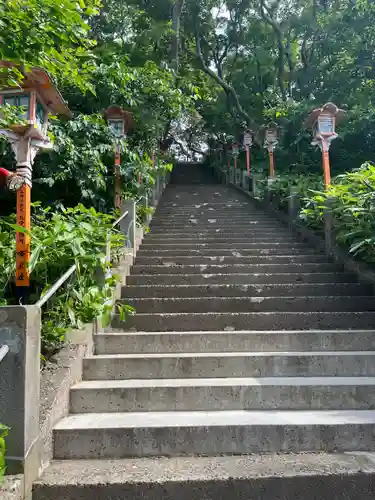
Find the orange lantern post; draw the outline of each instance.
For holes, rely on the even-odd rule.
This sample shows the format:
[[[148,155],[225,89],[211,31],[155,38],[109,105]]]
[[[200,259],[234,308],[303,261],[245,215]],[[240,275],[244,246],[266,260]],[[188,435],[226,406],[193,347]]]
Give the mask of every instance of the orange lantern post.
[[[335,131],[336,124],[344,118],[345,112],[344,110],[340,109],[333,103],[329,102],[321,108],[314,109],[310,114],[306,123],[313,129],[313,139],[312,144],[319,146],[322,152],[322,161],[324,185],[326,189],[330,185],[331,181],[329,154],[329,149],[332,141],[338,137],[337,133]]]
[[[278,128],[275,123],[271,123],[266,127],[265,132],[264,147],[267,148],[269,155],[269,181],[272,182],[275,178],[275,171],[274,150],[278,142]]]
[[[121,178],[120,174],[121,152],[120,139],[126,136],[133,124],[132,114],[118,106],[114,105],[108,108],[104,111],[104,115],[107,120],[108,125],[115,138],[114,143],[115,154],[114,173],[114,205],[116,209],[120,209],[121,205]]]
[[[72,116],[61,95],[53,84],[47,72],[40,68],[32,68],[28,71],[22,71],[24,78],[20,86],[14,87],[8,87],[0,89],[0,105],[9,105],[21,108],[20,115],[20,122],[12,125],[7,129],[0,130],[0,134],[6,137],[12,146],[16,159],[16,175],[13,175],[9,182],[9,188],[17,191],[17,203],[16,216],[17,224],[24,230],[16,232],[16,283],[17,295],[21,303],[26,303],[30,284],[30,271],[29,267],[31,252],[30,238],[31,230],[31,203],[32,167],[35,156],[40,150],[53,148],[47,135],[48,121],[49,114]],[[1,61],[0,65],[3,69],[15,67],[12,63]]]
[[[246,165],[249,178],[250,177],[251,171],[251,155],[252,137],[252,133],[250,130],[246,130],[244,134],[243,142],[246,152]]]

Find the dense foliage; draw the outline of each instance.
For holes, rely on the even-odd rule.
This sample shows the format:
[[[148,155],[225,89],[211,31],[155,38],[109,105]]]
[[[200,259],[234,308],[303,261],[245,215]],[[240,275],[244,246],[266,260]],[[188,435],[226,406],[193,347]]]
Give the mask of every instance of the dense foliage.
[[[34,207],[32,239],[32,253],[30,265],[32,275],[30,302],[35,302],[66,271],[75,263],[77,267],[76,272],[65,286],[59,290],[53,299],[43,310],[43,322],[42,341],[43,353],[48,353],[55,350],[63,341],[67,327],[78,328],[97,317],[108,317],[111,309],[110,301],[115,277],[99,280],[97,276],[104,276],[108,266],[105,253],[108,234],[113,257],[124,245],[124,237],[113,228],[114,217],[100,213],[93,208],[87,209],[81,204],[74,208],[50,210],[38,206]],[[0,278],[0,303],[11,303],[14,299],[13,277],[14,273],[14,230],[18,228],[12,217],[0,219],[0,267],[2,271]]]
[[[328,210],[333,214],[335,238],[338,243],[348,248],[353,255],[370,263],[375,263],[375,239],[374,235],[375,221],[375,165],[365,164],[363,166],[348,173],[337,176],[330,187],[326,190],[321,192],[311,192],[310,196],[305,198],[304,207],[301,213],[301,218],[313,227],[322,227],[324,212]]]
[[[7,436],[8,432],[8,428],[0,423],[0,484],[1,486],[2,479],[5,473],[6,468],[5,461],[5,453],[6,449],[5,444],[5,437]]]
[[[375,221],[375,166],[367,163],[359,168],[347,173],[339,175],[332,179],[332,184],[324,191],[321,176],[317,175],[281,175],[269,186],[261,179],[257,192],[259,198],[264,198],[267,189],[275,206],[286,213],[291,194],[297,195],[300,210],[299,219],[313,230],[319,232],[323,231],[324,225],[324,214],[328,212],[332,213],[334,236],[337,243],[347,249],[354,257],[370,263],[375,263],[375,239],[374,235]]]

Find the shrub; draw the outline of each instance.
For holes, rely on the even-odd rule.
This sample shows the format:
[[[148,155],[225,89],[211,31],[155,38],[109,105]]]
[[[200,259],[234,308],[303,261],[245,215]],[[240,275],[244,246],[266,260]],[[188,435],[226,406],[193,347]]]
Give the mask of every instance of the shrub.
[[[0,423],[0,484],[1,484],[3,476],[4,476],[6,468],[5,461],[5,453],[6,449],[5,444],[5,438],[8,434],[8,430],[9,430],[7,427]]]
[[[359,168],[336,177],[326,191],[316,192],[305,199],[305,207],[301,212],[301,218],[309,225],[315,227],[322,226],[324,211],[329,209],[334,217],[334,226],[335,236],[338,243],[348,248],[353,255],[370,263],[375,262],[375,238],[374,234],[375,224],[375,166],[370,163],[366,163]]]
[[[116,277],[110,277],[104,280],[102,284],[98,285],[98,270],[105,272],[108,265],[105,258],[105,248],[107,235],[109,235],[110,245],[115,252],[124,245],[124,238],[118,231],[112,228],[114,217],[80,205],[74,208],[61,208],[54,212],[34,205],[34,213],[32,219],[32,252],[30,265],[31,275],[31,290],[30,303],[35,303],[53,284],[65,272],[75,263],[77,267],[76,272],[72,277],[43,308],[42,327],[42,353],[47,354],[55,351],[64,340],[64,332],[69,328],[77,328],[99,316],[109,318],[111,311],[111,299]],[[0,304],[11,303],[14,295],[14,232],[16,228],[13,217],[0,221]]]

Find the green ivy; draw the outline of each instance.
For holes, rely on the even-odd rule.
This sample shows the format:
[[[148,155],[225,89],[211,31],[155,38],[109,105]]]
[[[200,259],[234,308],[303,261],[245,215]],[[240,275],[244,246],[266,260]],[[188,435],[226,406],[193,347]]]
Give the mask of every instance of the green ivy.
[[[98,269],[103,276],[108,268],[105,256],[106,239],[109,234],[112,257],[116,258],[124,244],[124,236],[111,227],[115,217],[97,212],[94,208],[87,209],[81,204],[74,208],[61,208],[53,212],[49,209],[44,209],[37,205],[33,206],[32,227],[32,252],[30,264],[31,278],[31,291],[30,302],[35,303],[53,284],[58,278],[75,263],[78,268],[72,277],[43,308],[42,325],[42,351],[45,356],[52,353],[63,344],[65,331],[70,328],[78,328],[98,317],[103,317],[108,323],[112,308],[111,299],[117,276],[104,279],[98,284]],[[14,250],[15,230],[20,229],[14,223],[14,217],[0,220],[0,300],[2,304],[11,303],[14,296]]]
[[[301,212],[301,218],[308,224],[314,227],[322,226],[324,211],[330,210],[334,217],[334,229],[336,240],[339,244],[347,248],[356,257],[369,263],[375,263],[375,239],[374,235],[375,225],[375,166],[370,163],[366,163],[359,168],[336,177],[327,190],[313,193],[305,200],[305,206]]]
[[[5,457],[6,447],[5,438],[8,434],[9,428],[0,423],[0,485],[1,483],[6,470]]]
[[[333,178],[332,183],[326,190],[323,189],[322,176],[312,174],[308,175],[299,173],[278,176],[268,189],[279,210],[287,211],[288,203],[291,193],[298,195],[301,207],[299,217],[305,224],[315,231],[322,231],[324,227],[324,215],[328,210],[333,214],[334,218],[333,232],[337,243],[348,250],[353,256],[368,263],[375,263],[375,166],[369,163],[365,163],[359,168]],[[264,197],[267,184],[266,179],[262,179],[260,183],[261,187],[258,191],[260,198]]]

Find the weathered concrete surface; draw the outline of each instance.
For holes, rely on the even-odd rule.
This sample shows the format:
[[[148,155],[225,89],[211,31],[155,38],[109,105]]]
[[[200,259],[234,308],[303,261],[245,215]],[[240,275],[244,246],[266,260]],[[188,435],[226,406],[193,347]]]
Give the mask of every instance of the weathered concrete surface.
[[[287,229],[251,206],[243,196],[230,189],[218,186],[188,187],[174,186],[167,190],[139,254],[139,259],[127,280],[131,286],[122,293],[125,303],[133,298],[139,310],[124,323],[116,315],[113,325],[129,332],[108,331],[95,336],[96,352],[102,354],[84,359],[84,381],[75,385],[71,395],[72,414],[57,424],[55,430],[55,457],[67,459],[108,458],[116,459],[128,456],[185,455],[208,455],[286,452],[373,450],[375,433],[374,358],[375,313],[370,288],[359,286],[354,275],[342,272],[320,253],[315,256]],[[338,475],[329,476],[326,490],[317,487],[328,476],[321,472],[303,474],[303,491],[298,473],[290,472],[285,464],[280,466],[282,482],[270,489],[271,474],[240,478],[234,474],[228,491],[227,478],[211,478],[197,494],[197,482],[185,480],[165,484],[155,492],[153,483],[120,486],[92,487],[91,496],[108,495],[139,498],[193,498],[233,498],[233,488],[239,488],[238,497],[259,499],[268,491],[267,500],[280,497],[282,491],[288,499],[307,498],[311,487],[311,498],[331,497],[334,486],[344,499],[344,488],[337,485]],[[70,483],[67,492],[77,499],[83,490]],[[345,491],[350,491],[351,478],[363,474],[346,472]],[[163,300],[162,289],[168,290],[168,298]],[[214,297],[215,284],[221,293]]]
[[[217,265],[213,264],[199,265],[179,265],[170,263],[164,265],[146,266],[133,265],[131,275],[161,275],[165,274],[169,275],[174,274],[230,274],[234,275],[238,274],[251,273],[255,274],[268,272],[279,273],[317,273],[332,272],[337,269],[330,263],[299,263],[247,264]]]
[[[320,351],[375,351],[375,330],[356,330],[354,335],[352,331],[344,330],[281,330],[277,331],[216,331],[204,332],[200,331],[182,332],[133,332],[111,331],[94,336],[96,354],[167,353],[240,352],[251,351],[255,352]]]
[[[26,492],[31,490],[31,481],[37,476],[39,467],[37,443],[39,432],[39,405],[35,403],[39,401],[40,367],[40,309],[35,306],[9,306],[0,308],[0,345],[5,344],[9,346],[9,352],[0,364],[0,422],[11,428],[7,441],[7,461],[9,473],[25,473],[24,487]]]
[[[157,298],[143,298],[129,299],[118,301],[127,303],[135,308],[138,313],[184,313],[189,312],[194,313],[217,312],[268,312],[285,311],[298,312],[319,311],[323,312],[336,311],[362,311],[365,309],[369,311],[375,311],[375,301],[373,297],[366,296],[360,297],[347,296],[301,297],[239,297],[215,297]]]
[[[166,265],[171,264],[179,266],[184,265],[225,264],[223,265],[232,264],[251,264],[274,263],[303,263],[326,262],[326,257],[321,255],[316,255],[307,253],[307,255],[302,254],[298,255],[275,255],[243,256],[238,252],[234,252],[238,255],[226,256],[199,256],[195,255],[191,256],[176,256],[172,259],[167,257],[152,256],[137,258],[136,265],[152,265]]]
[[[41,374],[40,403],[40,435],[39,439],[40,459],[40,471],[45,468],[53,457],[53,428],[58,421],[69,414],[69,401],[70,387],[82,379],[82,361],[85,356],[92,354],[93,350],[92,333],[91,331],[91,342],[87,342],[87,338],[83,344],[70,344],[63,348],[55,357],[53,362],[48,362]],[[86,329],[88,330],[92,329],[92,325]]]
[[[375,365],[374,361],[375,351],[339,351],[323,351],[293,352],[263,352],[185,353],[129,354],[97,355],[83,359],[83,372],[85,380],[105,380],[171,378],[248,377],[306,376],[310,377],[321,376],[375,376]]]
[[[39,470],[42,471],[49,463],[53,456],[53,428],[58,421],[69,414],[70,400],[70,388],[82,379],[82,359],[94,353],[93,335],[102,329],[100,318],[91,323],[87,324],[80,330],[71,330],[66,333],[67,345],[59,351],[52,361],[48,361],[41,373],[40,386],[40,434],[38,439],[39,461]],[[131,254],[121,256],[121,260],[113,270],[114,274],[119,276],[120,282],[113,295],[115,300],[119,298],[121,291],[121,287],[125,281],[129,271],[130,263],[134,258]]]
[[[370,410],[292,411],[273,411],[229,411],[98,413],[72,415],[61,421],[56,427],[54,433],[55,458],[60,459],[113,458],[192,455],[217,456],[223,454],[274,453],[323,451],[331,453],[356,450],[361,451],[375,451],[375,412]]]
[[[252,329],[259,330],[271,330],[296,329],[307,330],[316,328],[323,329],[339,329],[345,326],[349,329],[358,329],[375,328],[375,312],[275,312],[233,313],[156,313],[152,314],[140,313],[130,317],[123,323],[117,314],[113,317],[113,327],[121,327],[126,330],[151,331],[164,331],[215,330],[233,329],[238,330]]]
[[[295,242],[293,245],[281,243],[273,245],[272,248],[267,248],[264,244],[254,245],[248,248],[244,248],[241,244],[241,249],[229,248],[216,248],[216,246],[205,247],[198,249],[192,249],[188,247],[184,247],[184,249],[176,249],[172,248],[165,250],[159,248],[157,253],[159,257],[181,256],[234,256],[238,255],[243,256],[272,255],[284,255],[287,253],[301,253],[305,254],[310,252],[314,253],[311,248],[305,246],[303,243]],[[140,257],[155,256],[155,252],[152,248],[146,249],[141,246],[137,255]]]
[[[140,411],[174,411],[251,410],[292,410],[346,409],[369,410],[375,407],[375,377],[304,377],[213,378],[187,379],[114,380],[82,381],[71,388],[71,413],[125,412]]]
[[[191,285],[218,284],[266,284],[299,283],[303,282],[308,283],[321,283],[340,282],[347,283],[355,281],[354,275],[346,273],[325,272],[323,273],[318,272],[310,273],[267,273],[267,272],[252,274],[248,273],[240,274],[208,274],[204,273],[192,275],[191,274],[159,275],[130,275],[127,279],[127,284],[134,285],[151,285],[158,284],[175,285],[186,284]]]
[[[0,486],[0,496],[1,500],[25,500],[24,475],[16,475],[14,476],[7,476],[3,479],[3,483]],[[30,497],[26,497],[26,500],[29,500]]]
[[[122,288],[121,294],[122,300],[126,301],[130,298],[146,298],[209,297],[303,297],[338,296],[353,296],[354,300],[358,296],[365,296],[369,294],[371,290],[370,285],[366,285],[355,283],[296,283],[292,284],[235,285],[186,285],[129,285]]]

